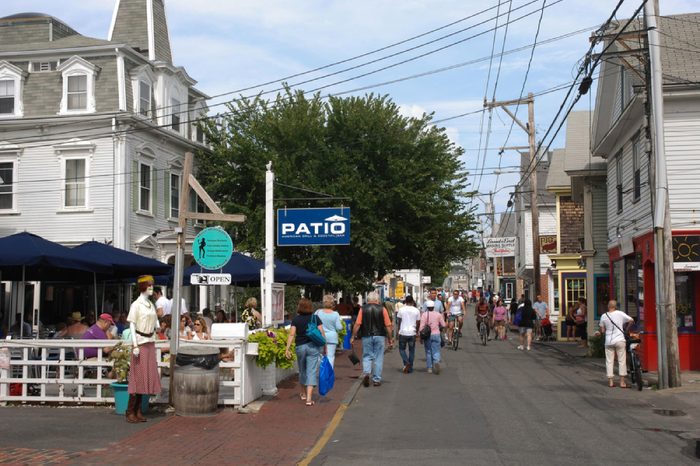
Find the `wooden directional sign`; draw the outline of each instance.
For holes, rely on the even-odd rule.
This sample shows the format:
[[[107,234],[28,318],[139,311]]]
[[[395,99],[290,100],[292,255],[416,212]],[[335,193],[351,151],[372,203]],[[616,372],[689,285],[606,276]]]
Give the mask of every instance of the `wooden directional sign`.
[[[192,273],[190,282],[193,285],[209,286],[216,285],[230,285],[232,282],[231,274],[223,273]]]

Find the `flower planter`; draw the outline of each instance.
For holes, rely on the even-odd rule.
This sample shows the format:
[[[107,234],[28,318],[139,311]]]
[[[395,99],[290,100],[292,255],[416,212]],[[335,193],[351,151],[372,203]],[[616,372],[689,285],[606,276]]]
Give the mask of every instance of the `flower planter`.
[[[255,342],[248,342],[246,346],[246,355],[255,356],[259,355],[259,343]]]
[[[128,392],[128,383],[113,382],[111,385],[114,394],[115,406],[115,414],[120,415],[124,415],[128,406],[129,393]]]

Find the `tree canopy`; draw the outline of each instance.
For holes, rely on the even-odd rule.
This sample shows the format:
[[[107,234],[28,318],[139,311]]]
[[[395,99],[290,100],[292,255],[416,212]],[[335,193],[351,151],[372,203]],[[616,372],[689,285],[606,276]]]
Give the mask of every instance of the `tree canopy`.
[[[360,97],[322,99],[318,94],[308,98],[303,92],[288,90],[271,101],[259,98],[238,100],[217,120],[208,122],[205,131],[213,151],[198,154],[196,161],[198,179],[226,212],[246,214],[247,222],[229,227],[237,249],[262,257],[264,245],[265,176],[266,164],[271,161],[276,180],[275,198],[307,198],[300,200],[276,201],[275,208],[326,207],[349,206],[351,210],[351,244],[347,246],[286,247],[276,249],[276,257],[307,268],[327,278],[330,289],[366,290],[377,277],[392,269],[421,268],[435,280],[447,275],[451,261],[462,260],[475,254],[477,246],[469,234],[476,225],[473,215],[465,210],[470,193],[467,189],[466,173],[460,160],[463,150],[450,141],[443,129],[430,124],[430,114],[416,119],[402,116],[397,105],[385,96],[368,95]],[[345,201],[322,200],[320,193],[349,199]]]

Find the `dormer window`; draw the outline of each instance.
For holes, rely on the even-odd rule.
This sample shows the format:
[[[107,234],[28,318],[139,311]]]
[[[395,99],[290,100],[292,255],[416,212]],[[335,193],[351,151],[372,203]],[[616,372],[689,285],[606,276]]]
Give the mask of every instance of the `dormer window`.
[[[100,68],[77,56],[74,56],[61,63],[57,70],[62,73],[63,89],[63,95],[59,114],[91,113],[96,111],[95,96],[95,77]]]
[[[150,83],[142,80],[139,80],[139,104],[138,113],[145,117],[149,117],[151,112],[151,87]]]
[[[67,90],[66,94],[67,98],[67,110],[87,110],[87,75],[83,74],[67,76]]]
[[[22,93],[23,79],[26,74],[23,70],[5,61],[0,61],[0,118],[4,118],[19,117],[23,116]]]
[[[173,98],[171,101],[171,127],[175,132],[180,132],[180,123],[181,119],[180,110],[181,102],[177,99]]]

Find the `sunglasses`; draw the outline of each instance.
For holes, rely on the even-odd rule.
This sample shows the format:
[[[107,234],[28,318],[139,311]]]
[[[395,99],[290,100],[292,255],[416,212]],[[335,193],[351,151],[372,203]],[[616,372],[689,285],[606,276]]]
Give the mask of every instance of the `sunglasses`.
[[[201,326],[201,323],[197,322],[195,322],[194,325],[198,325]]]

